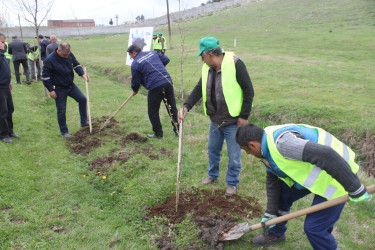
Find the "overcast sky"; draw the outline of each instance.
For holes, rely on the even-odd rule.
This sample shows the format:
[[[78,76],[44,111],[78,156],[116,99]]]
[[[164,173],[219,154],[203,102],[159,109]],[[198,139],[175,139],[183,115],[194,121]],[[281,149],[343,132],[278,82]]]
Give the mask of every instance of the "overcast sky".
[[[136,17],[143,14],[146,19],[161,16],[166,14],[166,0],[104,0],[100,1],[96,0],[55,0],[54,8],[48,19],[94,19],[97,26],[98,25],[108,25],[111,18],[116,25],[116,20],[115,16],[118,15],[118,23],[120,24],[126,21],[131,21],[136,19]],[[207,0],[169,0],[169,4],[170,12],[174,12],[179,10],[179,1],[181,10],[188,9],[199,6],[203,3],[207,3]],[[4,1],[8,8],[9,22],[10,26],[18,25],[18,15],[20,13],[15,0],[7,0],[9,1]],[[27,24],[23,20],[21,15],[21,25]],[[30,2],[34,2],[34,0],[25,0]],[[37,0],[42,2],[47,0]]]

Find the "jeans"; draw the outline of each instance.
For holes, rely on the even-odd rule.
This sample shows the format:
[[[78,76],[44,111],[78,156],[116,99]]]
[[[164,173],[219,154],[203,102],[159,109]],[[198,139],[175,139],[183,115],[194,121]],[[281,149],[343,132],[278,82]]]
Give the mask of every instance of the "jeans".
[[[29,71],[27,61],[27,59],[21,59],[13,62],[15,71],[16,81],[18,83],[20,83],[20,75],[19,71],[20,67],[20,64],[22,64],[24,70],[24,74],[26,77],[27,81],[29,81]]]
[[[34,65],[36,66],[37,70],[37,78],[40,78],[41,74],[41,70],[39,60],[36,61],[28,59],[30,68],[31,75],[31,79],[35,79],[36,78],[35,75],[35,69]]]
[[[226,181],[228,185],[237,187],[239,180],[239,174],[241,170],[241,149],[239,145],[235,142],[235,137],[237,130],[237,125],[231,125],[219,127],[211,121],[209,126],[208,147],[209,166],[208,167],[208,176],[213,179],[217,179],[219,175],[219,168],[221,157],[221,152],[225,138],[227,145],[227,150],[229,159],[226,177]]]
[[[56,106],[57,110],[57,118],[61,133],[61,134],[68,133],[68,128],[66,122],[66,111],[67,97],[69,96],[75,100],[79,105],[79,109],[81,126],[87,123],[87,113],[86,109],[87,103],[87,99],[77,86],[73,83],[71,87],[67,88],[60,88],[56,87],[55,91],[57,96],[55,99]]]
[[[304,226],[304,231],[314,250],[320,249],[322,250],[337,249],[337,243],[332,233],[334,224],[338,221],[345,204],[344,203],[308,215],[306,216]],[[289,212],[293,202],[311,193],[308,189],[296,189],[293,185],[290,189],[283,181],[281,189],[279,210],[285,212]],[[267,230],[278,237],[283,236],[287,229],[286,225],[287,221],[276,225],[275,227]],[[326,199],[316,194],[311,205],[315,205],[326,201]]]
[[[150,121],[152,125],[152,128],[156,136],[161,137],[163,136],[162,126],[160,120],[159,112],[161,101],[170,108],[166,108],[168,113],[172,120],[171,121],[172,126],[175,133],[178,131],[177,120],[177,112],[176,103],[174,95],[174,91],[173,86],[169,83],[160,86],[148,91],[148,114]]]
[[[2,139],[9,136],[9,135],[13,133],[13,127],[12,114],[14,111],[14,107],[11,92],[9,88],[0,88],[0,139]]]

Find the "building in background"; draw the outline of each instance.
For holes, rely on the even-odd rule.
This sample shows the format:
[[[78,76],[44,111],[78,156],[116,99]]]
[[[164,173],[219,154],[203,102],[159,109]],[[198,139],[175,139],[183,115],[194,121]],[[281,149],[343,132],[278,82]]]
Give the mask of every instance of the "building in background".
[[[70,20],[48,20],[47,23],[48,23],[48,27],[95,27],[95,23],[94,19],[74,19]]]

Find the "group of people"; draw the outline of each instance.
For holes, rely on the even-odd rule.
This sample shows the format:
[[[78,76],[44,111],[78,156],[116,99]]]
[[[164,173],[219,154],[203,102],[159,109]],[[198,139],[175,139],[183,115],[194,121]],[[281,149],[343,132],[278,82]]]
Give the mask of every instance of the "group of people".
[[[160,54],[165,54],[167,47],[167,42],[165,38],[162,33],[162,32],[157,33],[153,33],[152,44],[152,50],[153,50]]]
[[[357,176],[359,166],[354,162],[355,154],[351,149],[325,130],[313,126],[297,124],[288,124],[263,128],[248,122],[254,96],[253,86],[244,62],[232,52],[226,52],[220,46],[219,40],[214,37],[203,37],[199,43],[200,50],[196,57],[200,57],[203,63],[199,80],[184,104],[182,112],[177,112],[172,79],[165,66],[171,61],[162,51],[143,51],[136,45],[132,45],[126,50],[133,59],[131,67],[132,78],[131,83],[132,95],[136,95],[141,85],[148,90],[148,115],[154,133],[146,135],[150,138],[163,139],[163,131],[159,115],[160,103],[164,102],[171,120],[173,132],[178,136],[178,126],[195,104],[202,99],[204,114],[210,118],[208,133],[208,176],[202,180],[202,184],[210,185],[218,179],[220,171],[221,152],[225,141],[227,145],[228,163],[225,181],[227,185],[225,195],[229,197],[235,195],[240,181],[239,177],[241,170],[241,150],[260,159],[266,168],[267,207],[261,222],[289,213],[294,202],[310,193],[314,194],[313,205],[348,194],[353,203],[365,201],[371,198],[366,189]],[[43,69],[43,83],[50,93],[50,97],[55,99],[60,132],[65,137],[70,137],[65,118],[67,96],[74,98],[79,104],[81,127],[88,126],[86,111],[86,98],[74,83],[74,71],[85,80],[90,81],[74,56],[68,43],[61,43],[55,51],[45,59]],[[307,237],[314,249],[338,249],[338,245],[332,233],[333,227],[340,217],[344,203],[306,216],[304,228]],[[258,246],[264,246],[285,240],[286,222],[274,225],[267,229],[267,233],[255,237],[252,242]],[[0,93],[1,103],[9,101],[10,80],[9,66],[5,65],[4,47],[0,47],[1,63]],[[0,136],[15,136],[8,118],[0,111]]]

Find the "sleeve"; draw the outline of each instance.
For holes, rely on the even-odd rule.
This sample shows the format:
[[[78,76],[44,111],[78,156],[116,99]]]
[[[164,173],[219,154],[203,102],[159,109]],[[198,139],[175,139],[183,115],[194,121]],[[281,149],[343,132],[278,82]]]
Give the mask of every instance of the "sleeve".
[[[362,196],[366,192],[366,188],[362,185],[357,175],[352,172],[351,168],[347,162],[334,150],[328,146],[322,145],[309,141],[308,141],[303,151],[303,161],[309,162],[324,170],[341,184],[344,188],[349,194],[352,198],[356,198]]]
[[[70,55],[72,58],[72,64],[73,68],[78,75],[80,76],[84,75],[84,71],[82,67],[78,61],[76,59],[73,53],[70,54]]]
[[[243,119],[247,120],[250,114],[252,106],[254,94],[254,91],[252,83],[246,67],[243,62],[239,59],[236,63],[235,65],[236,71],[236,77],[237,81],[242,89],[243,93],[243,102],[241,111],[239,117]]]
[[[266,183],[267,202],[267,206],[265,215],[267,215],[271,217],[273,215],[277,215],[278,213],[279,208],[279,204],[281,189],[281,180],[275,175],[268,171],[267,170]]]
[[[170,59],[166,56],[163,54],[157,54],[165,67],[170,61]]]
[[[184,106],[189,110],[202,98],[202,82],[201,78],[200,78],[197,84],[190,95],[187,99],[185,103],[184,102]]]
[[[11,44],[8,44],[8,53],[11,54],[12,54],[12,48]]]
[[[134,92],[138,92],[138,91],[140,87],[142,82],[143,82],[141,73],[132,65],[131,67],[132,77],[131,83],[131,87]]]
[[[54,87],[52,83],[51,78],[53,70],[52,65],[50,61],[51,60],[46,60],[43,65],[42,72],[42,78],[44,86],[48,89],[49,93],[50,92],[54,90]]]

